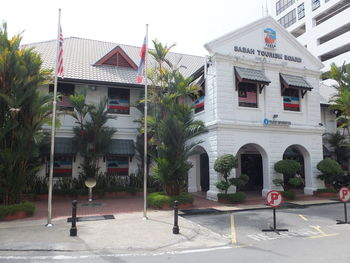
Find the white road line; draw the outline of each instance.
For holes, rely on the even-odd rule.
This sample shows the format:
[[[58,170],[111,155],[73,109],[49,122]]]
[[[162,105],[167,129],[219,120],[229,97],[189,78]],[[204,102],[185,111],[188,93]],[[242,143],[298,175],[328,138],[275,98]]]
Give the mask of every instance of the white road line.
[[[308,219],[304,216],[301,214],[297,215],[305,221],[308,221]]]

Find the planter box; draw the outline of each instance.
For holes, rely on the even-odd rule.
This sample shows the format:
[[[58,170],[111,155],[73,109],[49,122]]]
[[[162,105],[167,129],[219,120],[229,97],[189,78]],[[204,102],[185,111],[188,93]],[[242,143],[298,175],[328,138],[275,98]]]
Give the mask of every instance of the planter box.
[[[23,211],[19,211],[13,215],[9,215],[4,217],[3,219],[4,221],[8,221],[13,220],[20,219],[28,217],[26,213]]]
[[[320,197],[331,198],[338,197],[338,194],[334,192],[316,192],[315,190],[314,195],[315,196]]]

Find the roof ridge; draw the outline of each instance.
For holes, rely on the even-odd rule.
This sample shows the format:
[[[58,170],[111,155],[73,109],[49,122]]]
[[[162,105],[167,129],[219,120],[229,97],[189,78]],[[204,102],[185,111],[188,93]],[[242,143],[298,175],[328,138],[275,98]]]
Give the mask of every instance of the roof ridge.
[[[76,39],[92,41],[104,43],[113,44],[116,46],[124,46],[136,48],[141,48],[141,46],[138,46],[127,44],[118,43],[107,41],[93,39],[71,36],[69,37],[64,37],[64,40],[69,39]],[[56,41],[56,39],[51,39],[53,40],[40,41],[31,43],[23,44],[23,46],[27,46],[32,45]],[[185,53],[175,52],[168,52],[171,54],[175,54],[189,56],[201,58],[204,58],[204,56],[194,55]],[[153,50],[152,48],[151,50]]]

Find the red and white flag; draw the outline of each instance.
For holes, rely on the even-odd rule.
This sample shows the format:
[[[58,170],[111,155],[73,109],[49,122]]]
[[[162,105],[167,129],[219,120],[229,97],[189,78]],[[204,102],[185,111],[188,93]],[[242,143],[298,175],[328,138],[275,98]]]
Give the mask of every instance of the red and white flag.
[[[61,27],[60,25],[59,32],[59,37],[58,42],[59,40],[59,46],[57,62],[57,76],[63,78],[64,76],[63,58],[63,43],[64,41]]]

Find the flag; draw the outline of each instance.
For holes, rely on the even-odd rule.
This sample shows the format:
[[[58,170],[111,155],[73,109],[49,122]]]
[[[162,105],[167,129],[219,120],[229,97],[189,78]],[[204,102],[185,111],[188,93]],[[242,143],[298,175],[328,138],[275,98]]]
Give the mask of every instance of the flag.
[[[64,41],[61,27],[60,25],[59,32],[59,48],[58,52],[57,67],[57,76],[63,78],[64,76],[63,59],[63,41]]]
[[[140,55],[140,61],[138,69],[137,78],[137,83],[141,83],[143,78],[142,73],[143,66],[145,62],[146,50],[146,38],[145,36],[143,44],[141,48]]]

